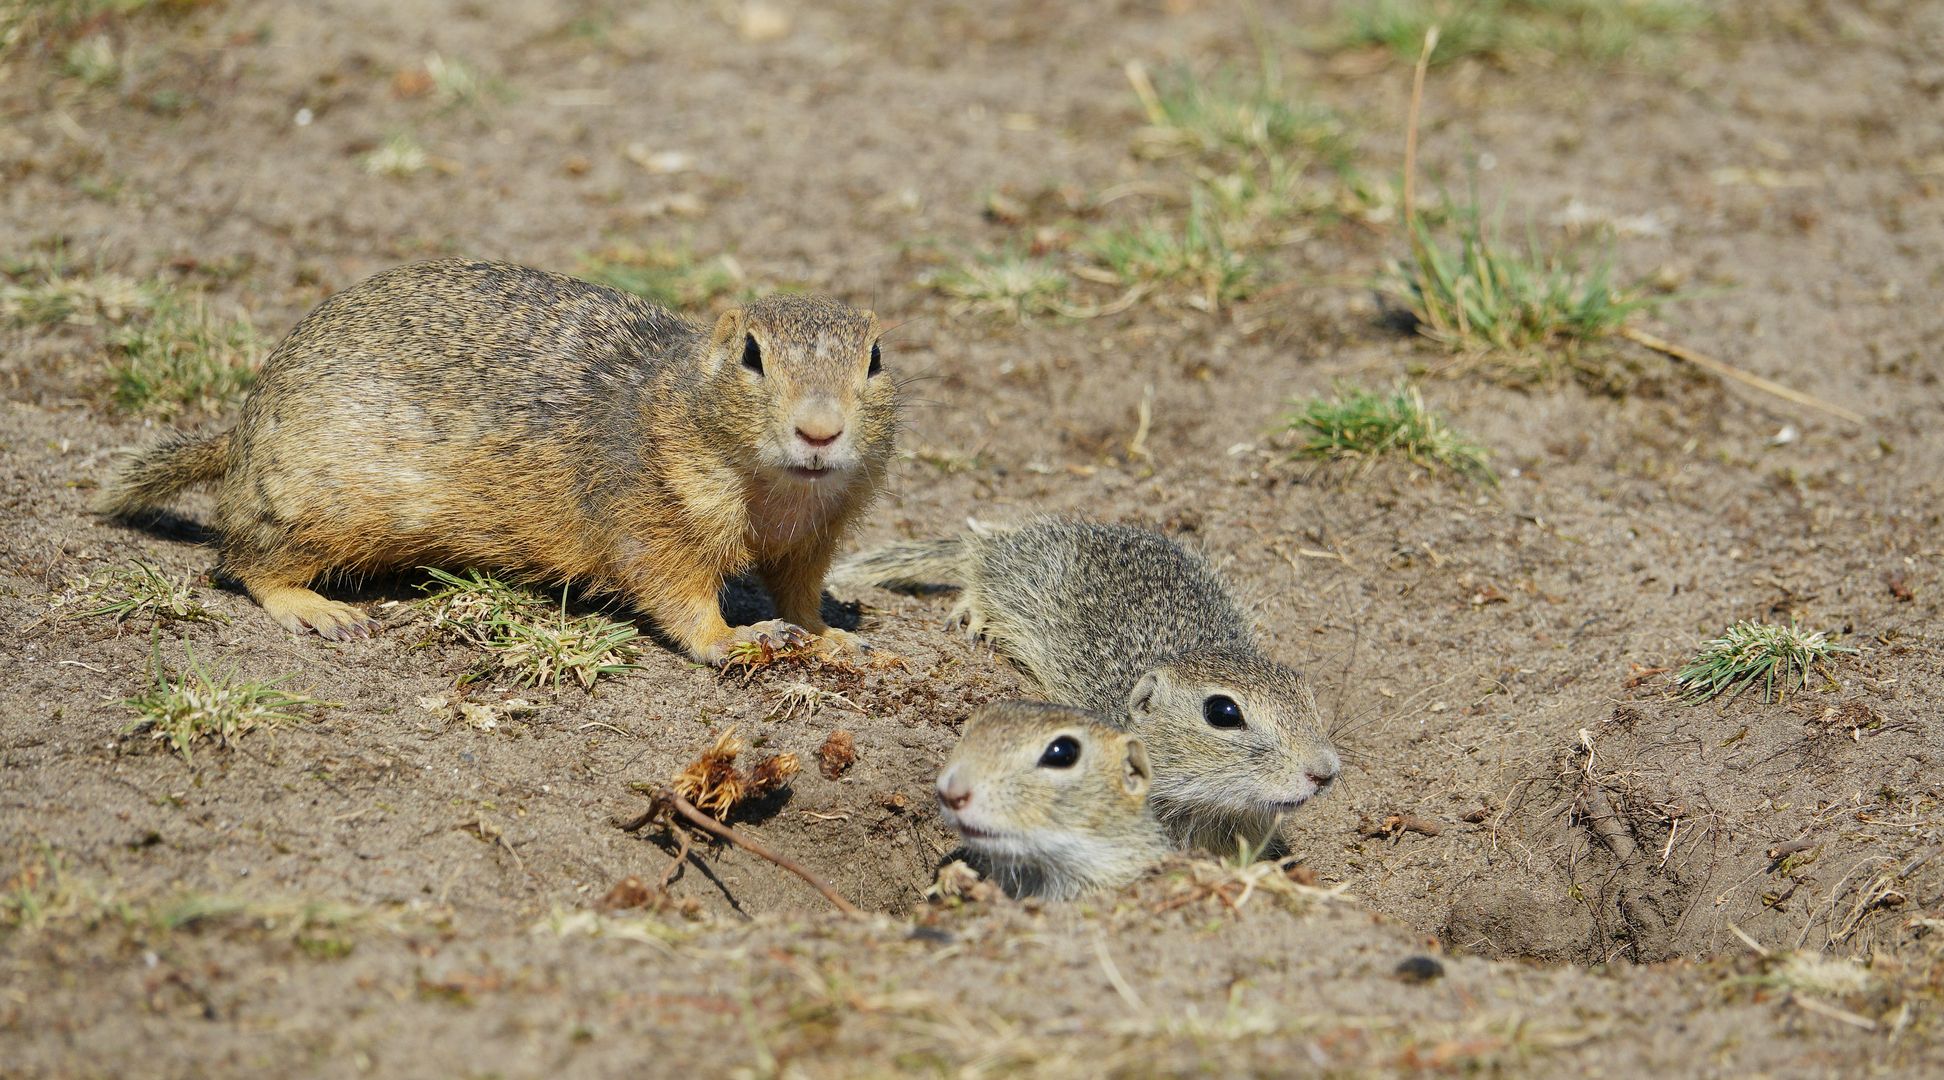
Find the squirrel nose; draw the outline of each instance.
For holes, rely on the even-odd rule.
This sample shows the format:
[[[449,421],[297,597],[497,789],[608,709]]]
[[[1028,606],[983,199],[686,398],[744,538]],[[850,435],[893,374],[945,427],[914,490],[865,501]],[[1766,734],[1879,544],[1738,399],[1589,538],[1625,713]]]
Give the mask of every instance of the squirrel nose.
[[[938,797],[943,805],[955,811],[961,810],[971,802],[973,793],[971,787],[958,779],[955,774],[949,772],[939,779],[937,787]]]
[[[1334,753],[1330,753],[1325,760],[1315,763],[1305,770],[1305,776],[1315,785],[1315,793],[1320,795],[1331,785],[1340,773],[1340,761]]]
[[[808,445],[819,448],[829,445],[842,435],[843,429],[840,425],[832,429],[799,423],[796,429],[797,436]]]
[[[843,433],[845,426],[845,417],[838,403],[825,396],[818,395],[803,402],[795,413],[794,421],[795,433],[804,443],[814,448],[822,448],[836,441]]]

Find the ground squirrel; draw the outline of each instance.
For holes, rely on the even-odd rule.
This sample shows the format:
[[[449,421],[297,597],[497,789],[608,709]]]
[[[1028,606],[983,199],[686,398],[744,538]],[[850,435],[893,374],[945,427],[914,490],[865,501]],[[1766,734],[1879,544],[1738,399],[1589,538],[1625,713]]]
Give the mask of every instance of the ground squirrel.
[[[899,543],[855,556],[832,570],[832,582],[906,588],[935,584],[963,590],[953,616],[1020,664],[1049,699],[1111,716],[1144,739],[1155,766],[1153,800],[1157,816],[1180,843],[1221,854],[1265,848],[1284,814],[1330,786],[1340,769],[1339,757],[1326,732],[1309,683],[1301,674],[1261,654],[1241,608],[1207,562],[1159,533],[1136,528],[1048,518],[1007,530],[980,526],[957,538]]]
[[[281,626],[337,639],[369,636],[377,625],[356,608],[323,598],[307,587],[320,575],[442,562],[500,569],[625,595],[696,660],[719,663],[735,641],[802,642],[811,633],[855,644],[819,617],[822,582],[836,543],[880,487],[898,430],[898,388],[881,369],[879,324],[874,315],[826,298],[778,295],[723,312],[712,331],[628,294],[553,273],[491,262],[445,260],[390,269],[331,297],[306,316],[271,353],[234,429],[208,437],[179,435],[139,453],[107,483],[97,508],[122,518],[151,510],[190,484],[220,482],[216,523],[223,565]],[[726,577],[754,567],[768,586],[781,619],[733,630],[722,618],[717,596]]]
[[[1104,717],[1084,710],[1038,702],[1010,701],[986,706],[972,717],[936,783],[941,813],[948,825],[958,832],[977,869],[1015,897],[1034,896],[1063,900],[1127,884],[1169,852],[1170,840],[1147,805],[1152,773],[1142,739],[1110,725]]]

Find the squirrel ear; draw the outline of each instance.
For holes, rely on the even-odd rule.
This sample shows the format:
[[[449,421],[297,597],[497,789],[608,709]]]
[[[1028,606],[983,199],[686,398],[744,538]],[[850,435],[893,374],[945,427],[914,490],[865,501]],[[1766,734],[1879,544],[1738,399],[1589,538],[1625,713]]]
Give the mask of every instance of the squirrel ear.
[[[715,367],[728,362],[732,362],[740,355],[747,319],[744,310],[739,307],[733,307],[724,311],[719,318],[711,335],[707,356]]]
[[[1130,695],[1127,708],[1130,717],[1138,721],[1145,720],[1154,708],[1154,699],[1160,690],[1163,676],[1159,670],[1145,673],[1136,684]]]
[[[1137,800],[1143,798],[1147,793],[1152,781],[1152,768],[1143,742],[1139,737],[1129,736],[1126,742],[1126,754],[1123,765],[1122,783],[1128,794]]]

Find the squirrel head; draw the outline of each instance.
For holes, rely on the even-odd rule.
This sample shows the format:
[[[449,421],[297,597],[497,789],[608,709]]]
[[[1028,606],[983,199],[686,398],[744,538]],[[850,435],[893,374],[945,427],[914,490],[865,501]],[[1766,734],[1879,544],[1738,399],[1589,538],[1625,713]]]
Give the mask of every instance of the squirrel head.
[[[1303,674],[1250,651],[1194,653],[1144,674],[1130,693],[1128,711],[1132,730],[1144,738],[1162,767],[1153,788],[1156,811],[1164,820],[1179,816],[1229,818],[1238,822],[1273,821],[1328,788],[1341,770],[1340,758],[1326,732],[1311,687]]]
[[[709,340],[704,361],[712,413],[748,443],[754,469],[767,478],[810,487],[845,487],[863,468],[882,468],[893,452],[897,423],[898,389],[884,362],[879,322],[873,314],[825,297],[778,294],[722,313]]]
[[[993,861],[1084,868],[1127,858],[1118,848],[1154,829],[1146,804],[1153,777],[1142,739],[1110,726],[1103,717],[1087,711],[1047,703],[1014,701],[986,706],[972,716],[936,783],[943,820],[960,834],[968,851]]]

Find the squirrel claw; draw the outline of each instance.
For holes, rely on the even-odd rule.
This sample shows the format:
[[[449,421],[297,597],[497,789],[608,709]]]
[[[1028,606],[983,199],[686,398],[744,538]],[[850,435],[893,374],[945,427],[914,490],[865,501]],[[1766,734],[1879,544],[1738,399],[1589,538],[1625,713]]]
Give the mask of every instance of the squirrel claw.
[[[736,658],[739,652],[747,652],[752,649],[765,655],[765,663],[777,653],[805,647],[817,641],[816,637],[801,627],[780,619],[774,619],[734,628],[726,639],[701,653],[699,658],[715,666],[721,666]]]

